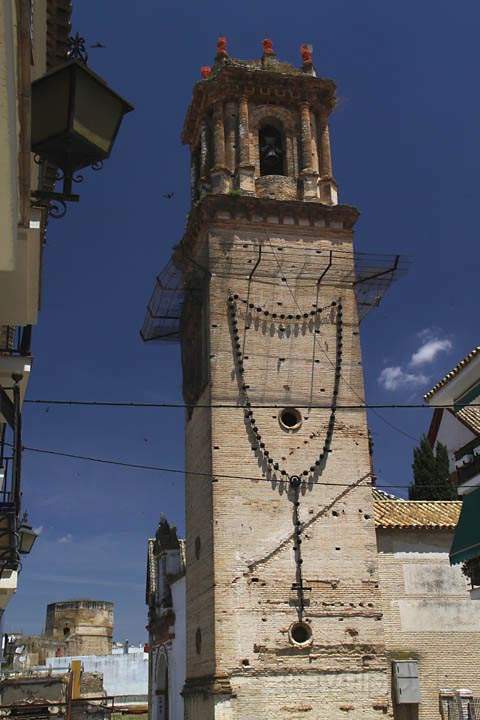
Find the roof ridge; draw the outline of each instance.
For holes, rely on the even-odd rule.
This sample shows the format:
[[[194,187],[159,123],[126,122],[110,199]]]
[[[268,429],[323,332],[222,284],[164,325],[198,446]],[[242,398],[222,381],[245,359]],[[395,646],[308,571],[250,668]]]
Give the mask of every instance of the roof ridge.
[[[449,372],[445,374],[443,378],[433,386],[434,387],[424,395],[424,399],[426,400],[432,397],[440,388],[444,386],[464,368],[476,355],[480,353],[480,345],[477,345],[452,368]]]

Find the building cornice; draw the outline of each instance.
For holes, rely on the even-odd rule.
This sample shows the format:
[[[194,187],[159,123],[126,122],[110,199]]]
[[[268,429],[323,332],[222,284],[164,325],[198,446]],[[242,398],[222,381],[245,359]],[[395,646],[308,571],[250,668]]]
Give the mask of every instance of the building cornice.
[[[333,110],[336,100],[336,84],[331,80],[306,74],[286,64],[280,63],[267,69],[258,63],[243,63],[227,59],[223,64],[215,67],[211,76],[196,83],[193,90],[192,100],[188,108],[181,137],[184,144],[191,144],[197,137],[199,124],[203,118],[207,109],[217,102],[233,101],[245,96],[254,101],[271,104],[279,103],[284,107],[288,105],[297,106],[306,101],[314,112],[329,114]]]
[[[234,195],[212,194],[206,196],[194,206],[189,215],[185,234],[179,246],[175,249],[173,257],[175,264],[183,265],[182,256],[184,250],[191,247],[194,242],[201,234],[205,227],[214,223],[223,223],[233,221],[237,224],[244,222],[254,227],[256,223],[260,225],[283,226],[286,230],[300,224],[302,231],[315,230],[320,226],[339,233],[351,232],[359,216],[359,211],[354,207],[346,205],[338,205],[332,206],[313,201],[309,202],[298,200],[281,200],[244,195]]]

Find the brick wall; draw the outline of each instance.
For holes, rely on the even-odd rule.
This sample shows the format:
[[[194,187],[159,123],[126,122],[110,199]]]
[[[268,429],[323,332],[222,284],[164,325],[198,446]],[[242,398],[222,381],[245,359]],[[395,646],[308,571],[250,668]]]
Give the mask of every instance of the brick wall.
[[[419,531],[378,529],[380,587],[383,600],[386,647],[390,659],[418,659],[421,694],[421,701],[418,707],[418,720],[436,720],[439,716],[439,691],[443,688],[470,688],[476,696],[480,695],[480,679],[478,673],[480,658],[480,608],[470,598],[466,581],[459,567],[449,567],[448,554],[452,539],[451,531],[427,530]],[[397,718],[404,718],[408,712],[416,714],[416,708],[398,706],[396,713]]]
[[[261,458],[253,451],[243,409],[195,409],[187,425],[186,447],[187,467],[213,473],[214,481],[187,476],[187,717],[198,719],[217,717],[247,720],[255,718],[346,717],[376,718],[387,712],[387,683],[375,537],[370,488],[355,484],[370,471],[366,420],[362,410],[342,411],[336,414],[331,450],[325,465],[305,478],[300,497],[300,521],[306,525],[302,545],[304,584],[309,587],[304,620],[313,628],[312,645],[298,648],[289,641],[288,629],[298,618],[297,593],[291,588],[296,579],[291,497],[283,477],[278,474],[266,483]],[[343,355],[338,403],[355,405],[364,394],[356,308],[351,282],[340,283],[339,264],[346,277],[352,273],[352,233],[346,229],[296,225],[294,218],[269,218],[268,223],[225,218],[209,228],[207,244],[211,279],[209,293],[210,385],[199,402],[236,403],[239,397],[239,377],[235,367],[227,300],[230,291],[273,314],[303,314],[285,333],[259,312],[251,320],[245,304],[238,302],[238,327],[245,360],[245,380],[252,405],[306,406],[310,403],[331,403],[335,374],[337,311],[331,303],[343,299]],[[255,418],[267,448],[289,475],[309,469],[321,453],[331,410],[302,408],[303,423],[297,432],[287,434],[279,425],[277,409],[256,409]],[[316,278],[327,264],[330,250],[334,250],[335,282],[326,277],[319,290],[318,306],[325,306],[318,327],[302,317],[317,304]],[[262,243],[262,259],[251,285],[244,279],[255,263]],[[198,533],[203,548],[198,559],[193,547]],[[203,637],[200,651],[194,642],[198,629]],[[222,475],[247,476],[250,480],[227,478]],[[191,252],[205,252],[200,246],[192,246]]]

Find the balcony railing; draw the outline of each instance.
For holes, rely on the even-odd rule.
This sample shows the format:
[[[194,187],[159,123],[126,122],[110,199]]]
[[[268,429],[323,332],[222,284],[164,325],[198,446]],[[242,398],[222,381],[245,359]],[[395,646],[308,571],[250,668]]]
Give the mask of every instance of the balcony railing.
[[[458,475],[459,486],[460,485],[480,474],[480,437],[473,440],[455,452],[455,463]]]
[[[20,566],[19,549],[19,537],[18,530],[20,525],[19,518],[21,510],[21,455],[22,451],[20,401],[20,391],[16,381],[12,389],[13,399],[12,401],[0,385],[0,408],[5,419],[3,425],[0,425],[0,579],[4,571],[18,570]]]
[[[28,356],[30,353],[31,345],[32,325],[28,325],[23,327],[10,327],[4,328],[2,334],[0,334],[0,355],[5,355]]]

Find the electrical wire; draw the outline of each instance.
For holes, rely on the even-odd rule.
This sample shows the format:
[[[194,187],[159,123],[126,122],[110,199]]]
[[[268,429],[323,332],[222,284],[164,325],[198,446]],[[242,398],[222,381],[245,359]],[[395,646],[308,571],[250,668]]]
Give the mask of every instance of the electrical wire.
[[[374,409],[372,409],[373,414],[376,416],[391,429],[397,432],[408,439],[418,443],[419,439],[389,421]],[[283,279],[288,290],[297,308],[301,311],[295,295],[289,285],[286,275]],[[273,248],[271,241],[265,233],[265,238],[270,244],[271,250],[279,268],[279,272],[283,274],[282,267]],[[347,380],[343,374],[341,376],[346,385],[353,393],[357,397],[361,400],[362,398]],[[331,360],[325,350],[319,345],[319,350],[324,354],[331,366],[335,369],[335,365]]]
[[[154,402],[128,401],[101,401],[62,399],[25,399],[24,403],[44,405],[110,407],[150,408],[157,409],[161,408],[172,409],[190,409],[191,405],[185,403],[164,401]],[[335,410],[380,409],[423,409],[427,410],[438,409],[458,409],[452,404],[441,404],[432,406],[420,403],[364,403],[362,404],[345,404],[335,405]],[[194,405],[194,409],[242,409],[242,405],[230,403],[200,403]],[[323,404],[313,403],[309,404],[296,404],[297,409],[311,409],[332,410],[332,405],[327,403]],[[252,404],[251,409],[283,409],[285,404]],[[480,408],[480,403],[472,403],[461,407],[472,408]]]
[[[71,459],[111,465],[133,469],[166,473],[198,476],[212,479],[219,478],[235,480],[245,480],[259,482],[276,482],[272,479],[243,475],[234,475],[219,473],[212,473],[190,470],[137,463],[126,462],[113,459],[108,459],[56,450],[26,446],[22,446],[22,450],[34,453],[61,457]],[[305,481],[306,485],[316,485],[330,487],[353,487],[358,480],[347,483],[323,482],[319,480]],[[391,484],[383,486],[378,486],[370,484],[367,486],[379,490],[390,488],[406,489],[409,485],[397,485]],[[426,488],[437,488],[439,485],[421,485]],[[366,477],[375,477],[375,473],[368,473]],[[279,478],[277,482],[286,482],[285,478]],[[4,443],[11,447],[12,443]]]

